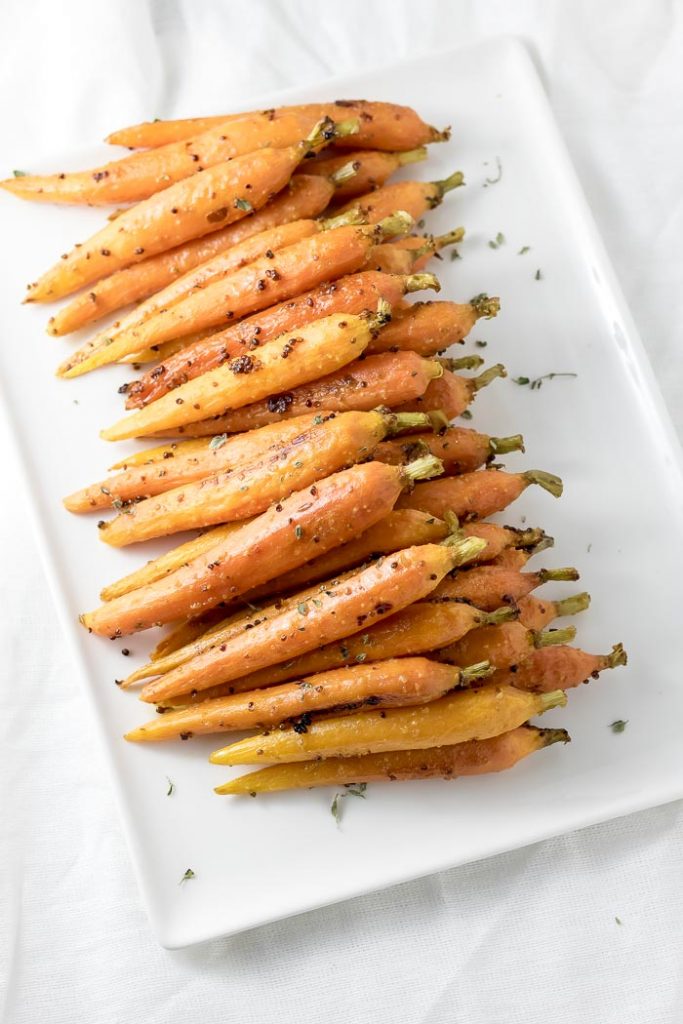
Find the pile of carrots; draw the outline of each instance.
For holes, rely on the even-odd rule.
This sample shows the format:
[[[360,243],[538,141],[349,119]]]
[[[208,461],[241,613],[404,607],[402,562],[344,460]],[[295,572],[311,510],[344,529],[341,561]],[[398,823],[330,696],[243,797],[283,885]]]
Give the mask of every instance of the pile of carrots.
[[[191,530],[189,539],[101,590],[102,605],[80,617],[88,631],[111,638],[168,625],[147,662],[118,684],[125,690],[143,681],[140,697],[161,714],[127,733],[128,741],[186,740],[205,733],[249,733],[210,755],[213,764],[264,766],[216,786],[219,794],[247,794],[293,788],[480,774],[508,768],[538,749],[569,738],[564,730],[533,727],[528,720],[566,702],[566,690],[627,660],[621,644],[602,657],[571,646],[576,628],[555,622],[589,607],[585,592],[552,601],[535,593],[545,582],[578,580],[574,568],[528,569],[527,561],[553,543],[540,528],[517,529],[489,521],[535,484],[559,498],[560,478],[544,471],[506,472],[497,461],[508,452],[524,450],[522,436],[494,437],[457,423],[483,387],[506,375],[500,363],[483,369],[480,356],[447,357],[480,319],[497,316],[500,301],[482,294],[467,301],[407,301],[407,295],[440,286],[428,262],[465,236],[460,226],[441,236],[416,234],[416,224],[464,181],[458,170],[442,181],[388,180],[399,169],[426,159],[428,146],[449,139],[405,106],[367,101],[339,101],[233,115],[142,124],[116,132],[107,141],[130,148],[130,155],[81,173],[17,176],[1,185],[26,200],[117,206],[101,230],[60,259],[28,288],[27,302],[69,301],[48,320],[48,333],[61,336],[108,319],[57,370],[63,378],[77,377],[113,363],[135,363],[143,372],[120,388],[128,413],[100,433],[105,440],[155,439],[63,502],[71,513],[95,513],[100,540],[117,547]]]

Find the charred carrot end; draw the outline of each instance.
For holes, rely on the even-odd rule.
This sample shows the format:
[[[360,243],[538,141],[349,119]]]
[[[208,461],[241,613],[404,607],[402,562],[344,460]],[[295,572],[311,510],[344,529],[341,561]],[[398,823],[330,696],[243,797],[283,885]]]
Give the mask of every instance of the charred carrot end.
[[[500,299],[497,297],[490,297],[485,293],[481,293],[470,299],[470,305],[476,312],[478,319],[490,319],[496,317],[500,310]]]
[[[536,470],[529,470],[522,474],[528,484],[537,484],[558,499],[563,493],[563,484],[561,479],[555,475],[544,471]]]
[[[589,608],[591,601],[590,595],[586,592],[580,593],[555,602],[554,607],[555,616],[558,617],[575,615]]]
[[[540,583],[553,582],[577,581],[580,577],[578,570],[573,567],[563,567],[556,569],[540,569],[537,573]]]
[[[215,788],[218,795],[249,795],[293,789],[433,778],[451,779],[461,776],[485,774],[507,770],[526,757],[557,742],[570,742],[570,737],[564,729],[544,729],[526,725],[487,740],[473,740],[464,743],[418,750],[404,750],[385,753],[272,766],[242,775]]]
[[[422,290],[432,290],[439,292],[441,288],[440,282],[434,274],[428,273],[418,273],[407,275],[404,280],[405,293],[410,293]]]
[[[505,454],[517,451],[525,453],[524,437],[520,434],[504,437],[490,437],[489,442],[490,450],[493,455]]]
[[[554,538],[548,535],[540,528],[528,528],[524,530],[516,530],[512,526],[507,529],[513,529],[516,533],[515,547],[524,549],[533,548],[535,552],[549,548],[554,546]],[[539,545],[543,545],[542,549]]]
[[[561,629],[553,629],[545,631],[532,631],[532,638],[533,646],[538,649],[545,647],[559,645],[569,643],[575,639],[576,635],[576,628],[572,626]]]
[[[507,372],[505,367],[499,363],[492,366],[470,381],[471,385],[476,392],[486,387],[498,378],[503,378],[507,377]]]

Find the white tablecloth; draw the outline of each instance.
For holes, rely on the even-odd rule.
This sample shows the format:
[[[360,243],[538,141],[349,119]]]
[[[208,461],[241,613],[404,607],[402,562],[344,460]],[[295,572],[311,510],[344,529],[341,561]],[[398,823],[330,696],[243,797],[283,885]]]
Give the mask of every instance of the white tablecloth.
[[[2,445],[0,671],[0,1017],[3,1024],[212,1024],[220,1021],[421,1024],[680,1024],[683,1012],[683,812],[677,803],[203,947],[170,953],[158,948],[142,912],[107,781],[58,626],[25,514],[7,427],[0,434]],[[683,369],[679,339],[682,316],[683,40],[680,4],[658,0],[535,2],[492,0],[348,0],[336,4],[307,0],[196,0],[4,0],[0,25],[0,141],[3,172],[103,136],[115,126],[155,116],[179,116],[237,105],[260,93],[510,31],[528,40],[541,69],[556,113],[678,427],[683,430]],[[11,259],[11,239],[3,237],[1,258]]]

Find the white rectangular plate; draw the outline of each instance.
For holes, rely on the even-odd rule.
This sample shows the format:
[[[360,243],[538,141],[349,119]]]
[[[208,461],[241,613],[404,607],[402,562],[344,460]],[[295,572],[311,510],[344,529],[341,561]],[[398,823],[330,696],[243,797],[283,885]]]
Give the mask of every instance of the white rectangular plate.
[[[582,646],[603,652],[622,639],[630,651],[630,665],[572,693],[568,709],[545,716],[544,724],[568,726],[574,743],[543,751],[507,774],[468,780],[371,787],[366,801],[348,801],[340,829],[330,814],[331,792],[317,791],[249,799],[219,799],[211,790],[228,772],[208,764],[205,755],[220,743],[213,738],[139,748],[123,743],[121,733],[148,717],[133,693],[122,694],[112,682],[143,658],[151,639],[141,636],[114,643],[87,635],[77,623],[77,612],[96,606],[99,588],[162,548],[112,551],[98,541],[94,520],[69,516],[60,505],[61,496],[97,478],[122,450],[98,440],[98,428],[121,415],[117,386],[130,372],[116,367],[73,382],[58,382],[51,371],[73,344],[44,336],[45,309],[19,306],[25,284],[102,223],[102,211],[35,206],[2,195],[3,234],[12,240],[12,257],[0,277],[3,342],[0,359],[5,400],[22,454],[54,594],[108,757],[144,901],[160,942],[173,948],[224,935],[683,796],[683,691],[671,644],[678,631],[677,611],[683,556],[681,455],[647,361],[528,56],[517,41],[502,39],[304,90],[262,98],[255,106],[356,95],[411,104],[432,124],[455,126],[452,143],[431,147],[428,165],[409,169],[414,176],[440,178],[460,166],[468,182],[427,219],[432,232],[467,226],[462,260],[437,264],[445,297],[463,301],[484,290],[503,298],[500,319],[479,324],[465,348],[505,362],[512,377],[574,371],[578,377],[550,380],[537,392],[508,381],[495,383],[476,403],[473,425],[495,434],[525,433],[528,455],[508,457],[508,466],[554,470],[566,480],[563,500],[530,490],[502,520],[541,525],[557,538],[556,547],[536,560],[545,565],[577,565],[593,598],[592,610],[577,621]],[[95,165],[114,154],[101,146],[49,164],[51,171]],[[230,109],[230,97],[210,96],[206,107]],[[624,734],[611,733],[613,719],[629,720]],[[496,251],[487,245],[500,231],[506,240]],[[555,593],[570,594],[576,587],[555,585]],[[196,878],[178,885],[187,867]],[[488,341],[487,349],[474,348],[476,338]],[[176,786],[167,798],[167,776]]]

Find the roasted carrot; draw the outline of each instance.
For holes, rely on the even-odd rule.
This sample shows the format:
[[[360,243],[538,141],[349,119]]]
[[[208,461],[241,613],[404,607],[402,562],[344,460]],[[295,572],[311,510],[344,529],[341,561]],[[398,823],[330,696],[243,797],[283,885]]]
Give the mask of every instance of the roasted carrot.
[[[448,544],[415,546],[349,575],[343,585],[334,590],[322,591],[318,601],[290,609],[221,646],[208,651],[144,687],[141,694],[143,700],[154,702],[193,690],[203,690],[299,655],[318,646],[347,636],[364,624],[368,626],[430,593],[449,569],[471,557],[482,546],[480,541],[468,538]],[[356,473],[365,467],[354,467]]]
[[[94,235],[85,243],[76,247],[36,282],[29,286],[27,301],[47,301],[64,296],[120,269],[227,225],[260,208],[288,183],[296,166],[308,150],[323,144],[338,131],[352,130],[350,125],[331,126],[322,122],[309,137],[296,145],[281,149],[268,149],[216,165],[175,184],[124,212]]]
[[[238,409],[267,397],[283,387],[297,387],[332,372],[356,359],[366,347],[371,336],[386,320],[387,312],[381,311],[373,316],[334,314],[306,326],[297,334],[281,335],[260,347],[253,355],[241,354],[219,367],[187,383],[100,433],[105,440],[118,440],[175,428],[227,410]]]
[[[504,686],[510,684],[524,691],[539,693],[557,689],[564,690],[575,687],[592,678],[596,679],[601,671],[627,665],[627,655],[621,643],[614,646],[608,655],[594,655],[577,648],[565,646],[552,647],[535,651],[523,660],[506,668],[499,669],[491,678],[491,682]]]
[[[295,727],[305,731],[313,713],[324,711],[348,711],[366,707],[392,707],[420,705],[441,697],[457,686],[466,685],[489,674],[491,670],[487,663],[462,669],[423,658],[405,658],[358,665],[312,675],[296,682],[203,702],[199,705],[173,711],[126,734],[128,741],[143,742],[177,738],[184,734],[195,735],[255,728],[262,729],[276,726],[288,719],[296,719]]]
[[[537,484],[557,498],[562,494],[562,483],[559,477],[542,471],[530,470],[514,475],[501,470],[484,470],[445,478],[416,488],[401,500],[400,507],[411,507],[442,518],[447,510],[464,520],[482,519],[502,510],[518,497],[528,485]]]
[[[405,750],[287,764],[278,764],[239,776],[215,788],[218,795],[249,795],[293,789],[335,785],[344,786],[373,782],[400,781],[435,778],[446,779],[498,772],[510,769],[525,757],[557,742],[569,742],[570,737],[564,729],[544,729],[525,725],[489,739],[474,739],[459,744],[416,750]]]
[[[480,433],[466,428],[453,427],[439,434],[430,433],[416,434],[404,439],[394,439],[382,442],[375,451],[375,458],[391,464],[403,464],[413,458],[418,446],[423,446],[443,461],[445,473],[455,475],[472,472],[499,455],[515,451],[524,451],[524,443],[521,435],[499,438]]]
[[[163,289],[143,302],[118,322],[116,327],[109,326],[90,339],[75,355],[67,358],[65,366],[58,371],[67,373],[74,363],[88,359],[89,365],[110,358],[106,351],[122,334],[138,330],[154,316],[170,309],[180,302],[188,300],[199,291],[258,260],[273,259],[275,252],[311,237],[319,232],[348,224],[360,223],[358,218],[349,214],[328,220],[298,220],[268,229],[220,252],[175,279]],[[218,326],[214,324],[192,332],[190,343],[206,336],[207,331],[218,330]],[[166,339],[162,344],[181,344],[182,338]],[[132,359],[141,356],[139,351],[124,357]],[[159,346],[149,346],[150,353]]]
[[[223,435],[174,443],[150,450],[154,454],[148,457],[144,451],[123,460],[122,471],[64,498],[65,507],[71,512],[84,512],[111,507],[120,507],[121,503],[162,493],[182,484],[212,476],[217,472],[233,470],[244,464],[262,459],[275,450],[296,443],[296,439],[304,437],[307,431],[336,416],[332,413],[324,417],[310,413],[303,416],[230,437]],[[398,422],[411,423],[404,419]]]
[[[506,606],[493,613],[486,613],[469,605],[452,603],[436,605],[425,602],[416,602],[384,620],[360,631],[289,660],[245,675],[240,678],[197,693],[174,698],[170,704],[193,704],[208,698],[212,699],[262,688],[361,663],[383,662],[388,659],[428,654],[445,646],[483,625],[500,623],[515,616],[517,611]]]
[[[451,346],[464,340],[478,319],[495,317],[499,310],[499,299],[478,296],[468,304],[441,301],[435,302],[419,302],[394,312],[391,322],[381,336],[374,340],[369,350],[373,353],[408,348],[426,357],[435,355]]]
[[[311,409],[321,413],[351,410],[369,410],[381,405],[402,407],[407,397],[424,393],[430,382],[445,372],[437,361],[424,359],[414,353],[407,352],[385,353],[352,362],[337,371],[291,390],[281,390],[281,386],[267,398],[208,420],[187,423],[174,430],[163,429],[163,436],[198,437],[247,431],[292,417],[299,417]],[[167,397],[172,403],[178,391],[172,391]]]
[[[172,549],[168,552],[148,562],[138,569],[102,589],[100,595],[101,601],[109,601],[161,579],[178,569],[187,565],[193,560],[218,544],[244,525],[243,521],[216,527]]]
[[[130,352],[253,313],[297,295],[303,290],[319,284],[328,277],[339,277],[361,267],[372,244],[382,237],[407,228],[410,223],[406,215],[400,212],[375,226],[341,226],[284,247],[220,278],[178,300],[168,307],[160,309],[141,323],[122,331],[108,345],[89,354],[85,348],[71,358],[72,369],[59,371],[66,377],[76,376],[116,360]]]
[[[94,322],[126,305],[143,300],[159,291],[197,265],[259,233],[293,221],[316,217],[326,208],[335,190],[335,183],[322,176],[307,174],[295,174],[285,188],[257,212],[223,228],[151,257],[102,279],[88,290],[78,295],[49,321],[48,332],[53,335],[64,335]]]
[[[127,389],[127,408],[136,407],[150,402],[190,379],[217,367],[228,357],[246,349],[250,350],[284,332],[298,329],[315,320],[336,312],[359,314],[367,309],[374,309],[382,299],[392,307],[407,293],[425,288],[439,288],[438,281],[432,274],[422,274],[399,277],[367,271],[344,277],[330,284],[324,284],[291,300],[254,315],[192,346],[150,371],[139,381],[132,383]]]
[[[401,152],[392,152],[373,150],[343,151],[336,153],[325,153],[307,162],[306,169],[308,174],[334,175],[351,162],[354,172],[336,190],[335,199],[341,200],[364,194],[385,184],[389,177],[402,166],[422,161],[427,158],[427,149],[422,146],[412,150]]]
[[[495,364],[476,377],[468,378],[460,376],[445,368],[440,378],[433,380],[425,391],[419,397],[400,406],[401,411],[442,411],[448,421],[462,414],[476,397],[478,392],[495,380],[507,375],[505,368],[500,364]]]
[[[433,182],[411,181],[402,181],[390,184],[352,200],[341,207],[339,212],[345,212],[353,207],[359,208],[371,223],[376,223],[396,210],[405,210],[417,222],[425,213],[439,206],[448,192],[465,184],[464,177],[461,171],[456,171],[445,179]]]
[[[369,269],[392,274],[410,274],[424,269],[429,261],[444,249],[461,241],[464,237],[465,231],[460,227],[442,235],[423,238],[416,236],[411,236],[391,242],[386,242],[373,247],[368,254],[366,265]],[[345,216],[361,216],[359,212],[353,208]]]
[[[313,425],[284,445],[274,447],[259,458],[196,480],[182,483],[161,494],[133,503],[100,529],[100,538],[114,546],[120,546],[174,533],[249,518],[265,511],[271,504],[303,490],[343,468],[371,457],[374,449],[382,439],[411,425],[410,414],[397,415],[375,411],[342,413],[333,417],[320,417],[321,422]]]
[[[558,601],[543,599],[530,594],[523,597],[516,603],[519,613],[519,621],[529,629],[541,630],[557,618],[577,614],[587,609],[590,605],[590,594],[583,592]]]
[[[576,581],[580,576],[575,568],[544,569],[526,573],[495,566],[480,565],[467,572],[458,573],[442,582],[429,599],[435,601],[466,601],[483,610],[492,611],[504,603],[512,603],[525,596],[546,582],[555,581]]]
[[[560,689],[550,693],[533,694],[508,686],[486,685],[477,689],[459,691],[418,707],[388,709],[384,711],[365,711],[344,716],[325,717],[312,722],[305,733],[297,733],[291,726],[242,740],[214,752],[209,759],[212,763],[229,765],[303,761],[329,757],[344,757],[398,750],[427,748],[489,738],[518,727],[534,716],[566,703],[566,695]]]
[[[21,198],[47,202],[95,205],[140,202],[186,179],[216,166],[246,158],[255,161],[260,152],[270,153],[290,149],[314,129],[316,119],[287,114],[271,122],[243,118],[213,127],[181,143],[175,143],[147,152],[134,154],[87,171],[47,175],[28,175],[0,182],[1,186]],[[335,122],[325,116],[322,121],[330,126]],[[355,119],[356,132],[361,124]]]
[[[208,609],[307,561],[314,556],[350,539],[359,531],[382,519],[392,508],[402,488],[417,477],[439,471],[438,459],[427,457],[402,470],[371,461],[329,476],[311,489],[294,492],[182,568],[153,583],[107,602],[96,611],[81,618],[82,623],[92,631],[109,636],[139,631]]]
[[[245,594],[245,598],[252,602],[281,593],[298,590],[319,580],[330,578],[336,573],[350,569],[372,558],[387,555],[407,547],[444,540],[451,531],[450,525],[441,520],[413,510],[404,509],[391,511],[387,516],[352,540],[330,551],[260,587],[252,589]]]
[[[569,643],[575,638],[576,630],[573,626],[562,629],[553,629],[545,631],[530,630],[518,621],[508,621],[493,625],[485,625],[470,632],[457,642],[449,645],[438,652],[438,658],[456,665],[464,665],[472,663],[469,659],[486,660],[497,669],[507,669],[532,655],[534,651],[542,648]]]
[[[156,120],[118,130],[107,137],[107,142],[132,148],[156,147],[191,138],[202,132],[225,123],[248,120],[256,126],[262,126],[267,137],[272,130],[272,122],[294,115],[306,118],[312,123],[322,117],[334,118],[357,116],[360,122],[359,132],[352,145],[383,150],[410,150],[425,144],[447,140],[450,136],[450,129],[440,132],[423,121],[412,108],[386,103],[351,100],[342,100],[334,102],[283,107],[273,110],[175,120]]]

